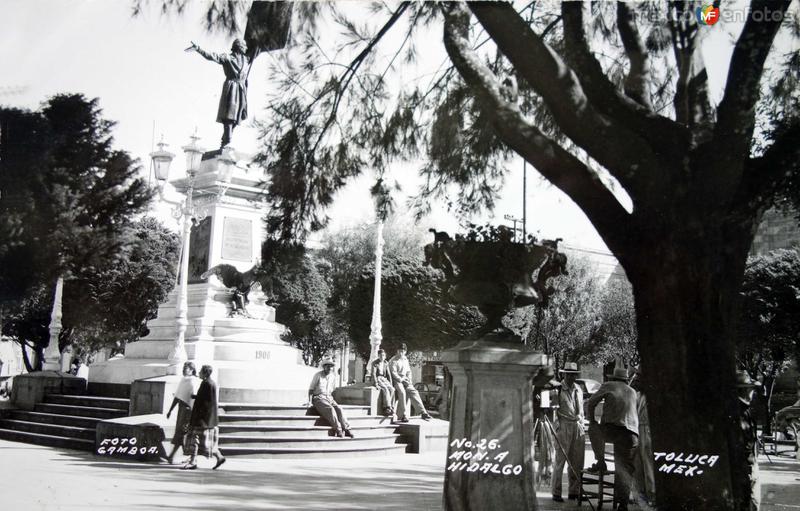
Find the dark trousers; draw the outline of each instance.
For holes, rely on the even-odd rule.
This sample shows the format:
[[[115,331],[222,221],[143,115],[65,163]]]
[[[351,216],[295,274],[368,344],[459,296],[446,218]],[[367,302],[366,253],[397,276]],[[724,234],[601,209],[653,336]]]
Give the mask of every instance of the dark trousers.
[[[592,424],[589,429],[590,442],[596,458],[600,465],[604,464],[605,442],[613,443],[615,472],[614,485],[614,503],[622,509],[627,509],[634,472],[634,461],[639,442],[638,435],[621,426],[609,424],[603,424],[599,428],[597,424]]]
[[[231,140],[233,130],[236,125],[232,122],[224,122],[223,125],[223,134],[220,148],[223,148],[229,144]]]

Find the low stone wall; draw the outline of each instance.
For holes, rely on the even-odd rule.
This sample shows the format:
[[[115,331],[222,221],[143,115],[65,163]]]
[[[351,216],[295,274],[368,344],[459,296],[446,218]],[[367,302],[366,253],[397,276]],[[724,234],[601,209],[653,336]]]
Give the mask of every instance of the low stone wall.
[[[169,451],[171,438],[174,432],[174,418],[170,420],[160,414],[148,414],[100,421],[97,423],[94,454],[98,456],[119,458],[142,461],[157,461]]]
[[[412,422],[400,424],[397,431],[409,440],[408,453],[442,452],[443,457],[446,456],[449,434],[449,422],[438,419],[434,419],[427,421],[416,419]]]
[[[29,411],[33,409],[35,405],[43,401],[45,394],[58,394],[81,395],[86,394],[87,383],[86,379],[67,374],[54,371],[41,371],[15,376],[12,390],[11,401],[16,408]]]
[[[340,387],[334,390],[333,396],[337,403],[344,405],[349,405],[370,406],[369,415],[378,415],[378,406],[379,392],[376,387],[366,386],[363,384],[356,384],[345,387]]]

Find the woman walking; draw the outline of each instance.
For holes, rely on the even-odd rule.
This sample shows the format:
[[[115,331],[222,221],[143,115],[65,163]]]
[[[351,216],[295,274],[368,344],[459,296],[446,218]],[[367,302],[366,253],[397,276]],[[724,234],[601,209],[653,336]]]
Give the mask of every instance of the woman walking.
[[[216,383],[210,378],[213,369],[208,365],[203,365],[200,371],[200,377],[202,381],[196,395],[194,396],[195,400],[190,419],[191,436],[190,451],[190,459],[182,469],[197,469],[196,458],[200,446],[202,443],[204,454],[208,457],[212,456],[216,459],[215,470],[227,460],[218,449],[218,400]]]
[[[189,427],[192,409],[194,402],[193,396],[197,393],[200,384],[200,380],[197,375],[195,366],[193,362],[187,361],[183,366],[182,372],[183,376],[176,390],[173,401],[166,415],[168,419],[174,408],[178,405],[178,411],[176,419],[175,432],[172,440],[173,448],[167,458],[168,463],[172,464],[179,445],[184,448],[184,454],[188,454],[188,448],[186,440],[186,436],[189,431]]]

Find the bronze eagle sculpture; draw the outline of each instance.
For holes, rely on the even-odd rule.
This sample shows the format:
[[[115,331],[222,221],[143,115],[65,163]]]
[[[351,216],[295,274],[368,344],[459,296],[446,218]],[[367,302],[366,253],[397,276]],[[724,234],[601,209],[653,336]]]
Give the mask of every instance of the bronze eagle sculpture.
[[[232,265],[228,264],[220,264],[213,267],[201,275],[201,279],[207,279],[209,276],[214,275],[221,280],[222,284],[233,291],[232,300],[232,308],[231,315],[237,315],[249,316],[245,307],[249,302],[248,296],[251,289],[256,282],[258,282],[256,273],[259,263],[256,263],[251,269],[244,272],[241,272]]]

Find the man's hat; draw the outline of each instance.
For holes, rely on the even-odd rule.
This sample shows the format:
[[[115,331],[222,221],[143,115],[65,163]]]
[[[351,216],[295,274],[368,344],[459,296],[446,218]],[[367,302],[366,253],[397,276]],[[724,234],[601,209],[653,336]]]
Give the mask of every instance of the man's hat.
[[[573,362],[566,362],[564,368],[559,370],[560,373],[578,373],[580,372],[577,366],[577,363]]]
[[[332,358],[328,357],[327,357],[323,359],[320,365],[323,367],[327,365],[335,366],[335,363]]]
[[[757,381],[752,380],[747,372],[743,370],[737,370],[736,375],[736,384],[737,388],[749,388],[760,387],[761,383]]]
[[[613,380],[623,381],[627,382],[629,380],[628,371],[626,368],[623,367],[619,368],[615,368],[613,374],[607,375],[606,376],[608,379]]]

